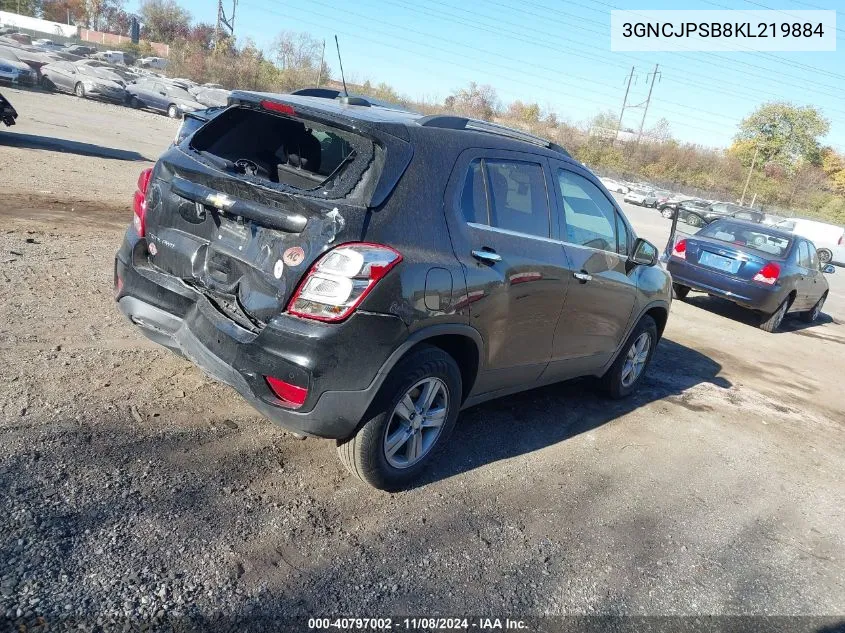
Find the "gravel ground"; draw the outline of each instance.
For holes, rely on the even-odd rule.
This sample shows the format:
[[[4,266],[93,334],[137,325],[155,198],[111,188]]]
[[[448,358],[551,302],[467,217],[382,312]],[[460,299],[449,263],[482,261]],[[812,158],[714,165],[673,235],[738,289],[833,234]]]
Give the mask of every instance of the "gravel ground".
[[[376,493],[349,477],[336,460],[332,442],[299,441],[253,412],[228,387],[211,381],[189,363],[143,339],[117,312],[111,295],[113,256],[129,217],[128,202],[138,172],[168,143],[176,124],[161,116],[68,97],[3,89],[21,115],[18,126],[0,135],[0,384],[0,561],[0,616],[10,630],[119,629],[127,622],[160,630],[251,628],[306,630],[307,615],[389,616],[394,615],[756,615],[829,616],[845,622],[845,396],[841,387],[845,325],[841,284],[822,323],[810,328],[791,320],[782,334],[770,335],[754,328],[747,314],[704,296],[676,303],[649,375],[638,396],[622,402],[606,402],[584,381],[551,386],[473,408],[463,413],[449,448],[419,488],[396,494]],[[656,242],[665,226],[651,211],[629,210],[635,225]],[[128,153],[123,158],[105,157],[101,147]]]

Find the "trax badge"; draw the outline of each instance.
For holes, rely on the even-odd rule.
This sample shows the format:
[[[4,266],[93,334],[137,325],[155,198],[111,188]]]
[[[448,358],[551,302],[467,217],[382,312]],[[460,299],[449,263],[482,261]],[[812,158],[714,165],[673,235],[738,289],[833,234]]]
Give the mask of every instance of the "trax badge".
[[[214,194],[209,194],[206,198],[207,203],[219,209],[224,210],[231,208],[234,204],[234,200],[233,200],[223,193],[216,193]]]

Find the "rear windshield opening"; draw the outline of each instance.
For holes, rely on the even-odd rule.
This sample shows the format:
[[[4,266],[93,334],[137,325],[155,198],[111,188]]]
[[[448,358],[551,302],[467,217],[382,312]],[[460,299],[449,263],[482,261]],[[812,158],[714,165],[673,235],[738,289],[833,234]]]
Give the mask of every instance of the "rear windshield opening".
[[[191,145],[192,149],[228,162],[226,168],[231,171],[304,190],[317,188],[342,172],[352,163],[364,163],[356,177],[360,177],[373,155],[373,143],[363,137],[321,124],[282,116],[256,109],[240,107],[227,110],[207,124],[192,138]]]
[[[699,235],[732,244],[747,247],[777,258],[784,258],[789,251],[791,240],[777,235],[773,235],[763,230],[759,230],[753,227],[731,222],[716,222],[699,231]]]

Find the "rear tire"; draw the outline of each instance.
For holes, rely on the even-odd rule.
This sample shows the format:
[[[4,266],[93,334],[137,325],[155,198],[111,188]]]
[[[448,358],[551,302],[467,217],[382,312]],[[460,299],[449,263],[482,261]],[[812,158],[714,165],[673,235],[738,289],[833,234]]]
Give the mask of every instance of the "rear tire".
[[[800,316],[803,321],[808,323],[812,323],[817,321],[822,312],[821,312],[828,294],[826,292],[813,307],[811,310],[801,313]]]
[[[664,218],[668,219],[672,219],[674,214],[673,210],[669,208],[663,208],[665,209],[661,210],[661,214]]]
[[[698,216],[693,214],[689,214],[686,219],[686,223],[691,226],[696,228],[700,227],[704,224],[703,220]]]
[[[175,104],[170,104],[167,111],[167,114],[169,118],[174,119],[179,118],[179,111]]]
[[[462,386],[460,369],[454,359],[441,349],[424,345],[402,359],[391,372],[365,417],[365,422],[352,437],[337,442],[338,457],[351,474],[377,489],[392,491],[404,488],[416,480],[447,441],[454,427],[461,404]],[[430,384],[435,398],[430,407],[424,407],[424,390]],[[410,399],[410,406],[403,406]]]
[[[649,315],[644,315],[629,336],[613,364],[601,379],[604,391],[613,399],[623,398],[631,394],[636,388],[649,365],[658,341],[657,327],[655,321]],[[647,343],[643,347],[644,336],[647,336]]]
[[[77,82],[74,88],[74,95],[80,98],[85,98],[86,94],[84,85],[80,82]]]
[[[673,298],[675,299],[682,300],[686,298],[691,289],[690,287],[677,283],[673,283],[672,286]]]
[[[823,264],[828,264],[832,259],[832,252],[827,249],[823,248],[817,250],[819,261]]]
[[[781,324],[786,315],[791,300],[787,297],[780,305],[775,312],[767,316],[764,316],[759,327],[765,331],[772,333],[776,331]]]

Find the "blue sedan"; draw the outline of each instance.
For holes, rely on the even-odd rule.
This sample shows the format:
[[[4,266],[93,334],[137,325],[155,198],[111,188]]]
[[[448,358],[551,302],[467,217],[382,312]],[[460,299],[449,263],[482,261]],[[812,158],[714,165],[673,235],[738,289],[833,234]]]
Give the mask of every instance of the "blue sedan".
[[[668,253],[667,267],[672,276],[674,296],[682,300],[692,289],[727,299],[761,314],[761,328],[769,332],[775,332],[787,313],[798,313],[807,323],[818,320],[830,287],[823,274],[836,271],[831,265],[820,266],[815,247],[809,240],[775,228],[734,219],[720,219],[691,236],[677,236]]]

